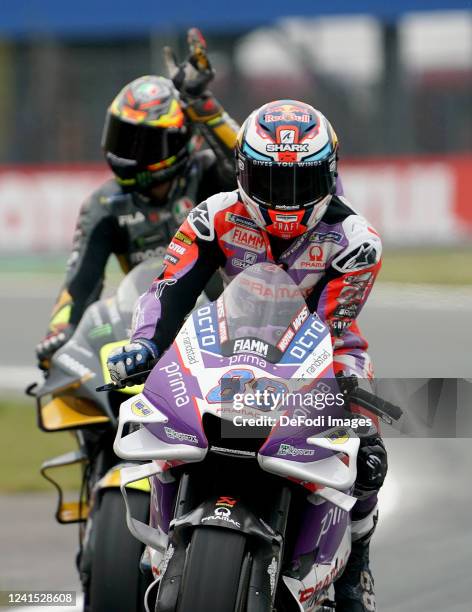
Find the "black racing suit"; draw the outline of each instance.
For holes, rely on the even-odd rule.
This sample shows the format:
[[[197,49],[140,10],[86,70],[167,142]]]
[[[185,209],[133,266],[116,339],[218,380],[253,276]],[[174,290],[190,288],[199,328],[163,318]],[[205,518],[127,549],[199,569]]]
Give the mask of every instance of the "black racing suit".
[[[186,169],[174,182],[165,205],[158,205],[138,192],[126,192],[112,178],[94,192],[83,205],[80,213],[73,242],[73,249],[68,261],[65,283],[54,307],[47,334],[55,334],[66,329],[66,340],[78,323],[88,305],[99,298],[103,287],[105,266],[111,253],[116,255],[125,274],[146,258],[165,254],[167,246],[192,207],[214,193],[234,188],[236,184],[234,174],[233,151],[238,127],[215,100],[207,97],[201,104],[196,103],[186,109],[187,115],[199,138],[209,144],[211,148],[194,152]]]

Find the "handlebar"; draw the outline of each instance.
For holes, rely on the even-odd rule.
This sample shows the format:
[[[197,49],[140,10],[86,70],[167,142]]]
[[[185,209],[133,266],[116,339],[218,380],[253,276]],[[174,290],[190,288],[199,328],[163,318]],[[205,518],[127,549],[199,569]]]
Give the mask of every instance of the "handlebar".
[[[371,412],[390,424],[394,421],[398,421],[404,413],[400,407],[393,404],[358,386],[358,380],[356,376],[343,376],[342,374],[336,376],[340,388],[348,401],[354,403]]]
[[[99,392],[115,390],[120,390],[127,386],[131,386],[135,384],[139,384],[143,383],[145,378],[149,375],[152,369],[151,369],[133,374],[123,379],[118,383],[113,382],[109,383],[96,387],[96,391]]]
[[[349,395],[349,400],[368,410],[385,420],[385,416],[391,421],[398,421],[401,417],[403,413],[401,408],[363,389],[357,388]]]

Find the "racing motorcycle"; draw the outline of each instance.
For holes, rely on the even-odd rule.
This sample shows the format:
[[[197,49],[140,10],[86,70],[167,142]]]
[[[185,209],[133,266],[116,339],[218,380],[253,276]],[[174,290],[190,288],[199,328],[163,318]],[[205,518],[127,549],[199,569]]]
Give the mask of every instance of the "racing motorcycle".
[[[113,441],[116,430],[118,409],[123,399],[123,393],[136,394],[142,387],[130,387],[120,390],[111,390],[106,394],[96,392],[97,380],[104,376],[106,381],[110,380],[106,366],[106,359],[111,349],[126,343],[129,337],[135,301],[147,288],[162,267],[162,259],[152,259],[141,263],[123,279],[114,297],[96,302],[89,306],[70,340],[54,354],[48,376],[41,385],[31,385],[27,392],[36,398],[39,427],[46,432],[72,432],[78,449],[42,463],[41,474],[57,488],[58,502],[55,517],[60,524],[79,523],[80,548],[77,563],[84,591],[85,608],[86,612],[102,612],[108,610],[142,610],[147,578],[138,570],[143,546],[131,536],[126,526],[124,504],[119,490],[121,462],[113,451]],[[147,521],[149,510],[149,484],[146,479],[132,484],[128,500],[134,514],[143,521]],[[60,472],[76,467],[79,481],[75,498],[70,500],[63,489]]]
[[[353,495],[360,428],[369,424],[354,423],[353,414],[346,410],[346,396],[340,391],[332,366],[332,350],[329,330],[316,314],[311,314],[298,287],[281,268],[268,263],[249,266],[233,280],[216,302],[197,308],[187,319],[174,342],[150,372],[142,392],[121,404],[114,448],[117,455],[128,461],[145,462],[121,469],[121,490],[125,500],[128,527],[137,540],[145,544],[153,579],[146,593],[146,610],[153,606],[156,612],[226,612],[317,611],[333,609],[332,584],[341,574],[349,556],[351,544],[350,511],[357,500]],[[128,486],[148,478],[151,486],[149,524],[132,515]],[[348,397],[386,419],[399,419],[401,410],[354,386]]]

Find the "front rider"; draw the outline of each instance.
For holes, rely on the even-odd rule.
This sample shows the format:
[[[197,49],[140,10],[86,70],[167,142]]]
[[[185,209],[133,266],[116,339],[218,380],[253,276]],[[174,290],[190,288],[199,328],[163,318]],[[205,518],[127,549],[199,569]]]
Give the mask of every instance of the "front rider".
[[[168,260],[163,272],[141,298],[135,316],[135,328],[130,344],[111,353],[108,364],[112,379],[118,383],[129,375],[148,369],[171,343],[208,279],[218,267],[228,283],[248,265],[266,261],[281,265],[302,290],[311,311],[315,311],[329,326],[333,343],[335,373],[369,379],[374,375],[367,351],[368,345],[359,330],[356,319],[368,296],[381,265],[381,242],[377,233],[365,219],[354,211],[344,197],[335,195],[336,186],[338,142],[333,128],[322,114],[307,104],[292,100],[279,100],[265,105],[251,114],[241,128],[236,147],[238,190],[215,195],[195,207],[174,237],[167,253],[173,253],[174,244],[180,249],[179,261]],[[387,471],[386,453],[380,435],[374,434],[363,439],[359,453],[355,494],[359,499],[352,513],[352,552],[345,571],[335,585],[337,611],[368,612],[376,609],[372,575],[369,568],[369,543],[377,521],[377,494]]]
[[[64,285],[54,307],[46,336],[36,348],[40,368],[47,369],[53,353],[69,339],[89,304],[98,299],[103,288],[104,272],[109,256],[115,253],[125,273],[148,257],[163,254],[176,230],[196,204],[217,191],[232,189],[236,186],[233,164],[233,153],[238,127],[227,115],[219,103],[206,88],[214,73],[205,55],[205,42],[197,30],[192,30],[194,39],[189,59],[178,67],[167,52],[167,60],[174,82],[159,76],[143,76],[126,85],[113,101],[107,112],[102,141],[103,152],[114,176],[91,194],[80,211]],[[168,260],[178,262],[178,253],[167,254]],[[199,150],[203,139],[211,148]]]

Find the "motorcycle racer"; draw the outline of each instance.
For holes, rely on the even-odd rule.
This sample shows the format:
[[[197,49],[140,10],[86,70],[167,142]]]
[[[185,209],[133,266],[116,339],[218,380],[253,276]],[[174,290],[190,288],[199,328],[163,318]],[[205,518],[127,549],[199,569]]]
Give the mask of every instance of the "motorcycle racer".
[[[189,32],[190,55],[187,61],[178,65],[169,49],[165,50],[168,68],[173,80],[158,76],[143,76],[126,85],[112,102],[107,112],[102,141],[105,158],[115,176],[93,192],[81,208],[73,241],[73,249],[68,261],[65,283],[54,306],[46,337],[36,347],[40,368],[46,369],[54,352],[69,339],[89,304],[98,299],[103,288],[104,272],[109,255],[115,254],[125,274],[144,259],[164,253],[173,235],[194,205],[219,190],[233,189],[236,185],[232,160],[238,127],[206,88],[214,75],[205,52],[205,41],[197,29]],[[208,291],[219,291],[216,278]],[[203,141],[209,145],[205,150],[199,150]]]
[[[280,100],[269,103],[254,111],[244,123],[239,133],[236,149],[238,190],[214,195],[194,208],[172,240],[167,251],[165,269],[139,301],[135,314],[134,329],[130,344],[110,353],[108,366],[112,379],[118,383],[132,374],[147,370],[171,343],[204,286],[215,270],[219,269],[228,283],[245,268],[255,263],[272,262],[283,267],[300,288],[311,311],[315,311],[329,327],[333,346],[335,374],[370,379],[373,375],[372,364],[367,352],[368,344],[361,334],[356,319],[367,299],[381,265],[381,239],[373,227],[354,210],[344,197],[336,194],[338,142],[335,132],[324,115],[307,104],[293,100]],[[345,571],[335,585],[337,610],[355,612],[376,610],[372,576],[369,566],[369,543],[377,521],[377,492],[384,480],[387,469],[386,451],[379,434],[371,433],[361,441],[358,457],[358,474],[355,491],[358,501],[352,512],[352,552]]]

